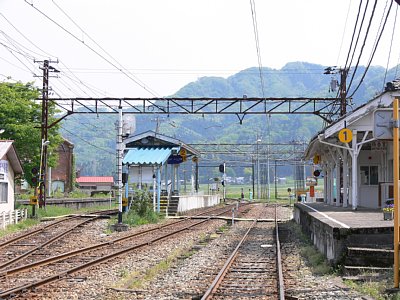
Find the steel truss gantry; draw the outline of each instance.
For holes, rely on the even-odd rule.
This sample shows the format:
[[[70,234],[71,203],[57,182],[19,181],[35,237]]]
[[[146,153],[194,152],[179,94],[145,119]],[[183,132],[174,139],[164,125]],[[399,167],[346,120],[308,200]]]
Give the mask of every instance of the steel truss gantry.
[[[199,114],[203,115],[210,114],[232,114],[236,115],[241,123],[246,115],[266,114],[270,115],[275,114],[298,114],[317,115],[327,122],[331,123],[335,112],[331,107],[337,103],[337,98],[312,98],[308,97],[278,98],[273,97],[265,98],[180,98],[174,97],[170,98],[79,98],[53,98],[47,99],[57,107],[67,113],[55,122],[57,123],[69,115],[76,113],[91,113],[100,114],[109,113],[118,113],[118,109],[122,107],[124,113],[139,114]]]

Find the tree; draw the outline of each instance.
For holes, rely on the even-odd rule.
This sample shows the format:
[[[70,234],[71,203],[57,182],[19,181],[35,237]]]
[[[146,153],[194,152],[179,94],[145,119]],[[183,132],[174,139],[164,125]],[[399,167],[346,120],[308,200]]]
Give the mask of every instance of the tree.
[[[39,92],[31,83],[24,84],[20,82],[15,83],[3,82],[0,85],[0,128],[5,130],[0,136],[1,139],[13,140],[19,157],[22,163],[25,179],[32,185],[32,178],[31,169],[34,167],[38,168],[40,164],[41,138],[41,101],[38,100]],[[50,142],[48,146],[48,153],[53,153],[49,156],[48,163],[49,166],[54,166],[57,158],[54,150],[58,147],[62,139],[58,132],[59,127],[56,125],[50,129],[48,134]],[[49,111],[49,124],[54,121],[55,108],[50,104]]]

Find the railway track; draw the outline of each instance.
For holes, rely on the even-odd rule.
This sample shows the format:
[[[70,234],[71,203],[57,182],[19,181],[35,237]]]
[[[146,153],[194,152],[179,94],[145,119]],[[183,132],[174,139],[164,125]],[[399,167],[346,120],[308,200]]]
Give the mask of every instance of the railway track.
[[[282,271],[278,226],[277,222],[271,223],[260,223],[256,220],[248,228],[234,250],[226,261],[208,289],[203,296],[201,300],[212,299],[285,299]],[[275,221],[276,219],[276,207],[275,209]]]
[[[45,247],[49,247],[82,226],[95,221],[111,214],[116,214],[117,210],[110,210],[106,211],[99,211],[88,214],[68,216],[59,220],[46,225],[38,229],[21,234],[13,238],[0,243],[0,271],[10,266],[15,266],[19,264],[26,264],[35,260],[35,258],[29,258],[40,250],[42,251]]]
[[[55,256],[51,256],[44,259],[12,268],[4,268],[0,273],[0,298],[4,299],[25,291],[69,276],[72,274],[120,256],[132,251],[148,246],[154,243],[193,228],[209,221],[208,219],[202,220],[193,220],[189,218],[177,221],[133,234],[127,234],[118,238],[60,254]],[[230,214],[231,210],[231,206],[214,209],[213,214],[217,215]],[[201,214],[210,214],[209,210]]]

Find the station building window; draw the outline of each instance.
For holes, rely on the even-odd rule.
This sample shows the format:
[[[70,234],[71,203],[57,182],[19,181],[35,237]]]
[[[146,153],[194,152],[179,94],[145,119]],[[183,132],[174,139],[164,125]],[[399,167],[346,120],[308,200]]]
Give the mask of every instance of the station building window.
[[[8,183],[6,182],[0,182],[0,203],[8,203]]]
[[[378,185],[379,181],[378,180],[378,166],[360,166],[360,175],[361,184],[364,185]]]

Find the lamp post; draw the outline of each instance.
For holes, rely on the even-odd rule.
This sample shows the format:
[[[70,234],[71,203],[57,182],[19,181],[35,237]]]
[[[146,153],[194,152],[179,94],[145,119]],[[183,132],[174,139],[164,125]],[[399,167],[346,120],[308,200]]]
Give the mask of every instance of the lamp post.
[[[46,191],[45,187],[46,177],[47,154],[47,145],[49,145],[50,141],[42,139],[41,146],[41,150],[40,154],[41,154],[40,158],[39,179],[39,205],[41,208],[42,204],[45,208],[46,200]]]

